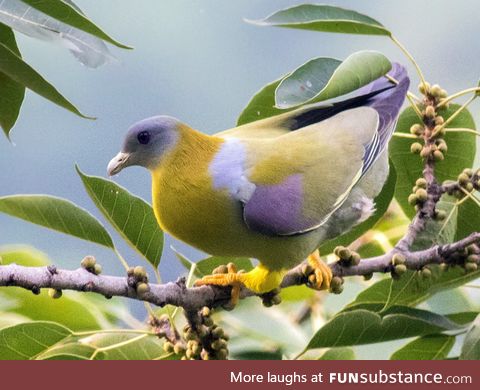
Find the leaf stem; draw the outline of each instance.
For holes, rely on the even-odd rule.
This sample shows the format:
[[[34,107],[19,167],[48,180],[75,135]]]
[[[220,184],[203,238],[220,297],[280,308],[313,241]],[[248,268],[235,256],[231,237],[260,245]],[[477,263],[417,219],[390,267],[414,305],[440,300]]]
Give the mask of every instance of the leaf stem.
[[[409,101],[409,102],[411,106],[414,110],[416,113],[418,117],[421,121],[423,124],[423,116],[421,112],[418,107],[418,106],[408,94],[406,96]]]
[[[416,69],[417,72],[421,80],[421,81],[425,88],[426,88],[426,81],[422,71],[417,63],[414,59],[413,57],[398,39],[392,34],[393,35],[390,35],[391,40],[397,45],[404,54],[412,63]]]
[[[468,100],[457,110],[439,127],[433,132],[432,137],[435,137],[439,132],[445,128],[466,108],[467,108],[470,103],[474,101],[477,97],[478,96],[474,95]]]
[[[462,132],[469,133],[473,134],[477,136],[480,136],[480,132],[477,131],[472,129],[464,128],[446,128],[446,131],[447,133],[452,132]]]
[[[122,347],[132,343],[140,340],[148,336],[147,334],[143,334],[143,335],[138,336],[131,339],[127,340],[104,347],[96,347],[95,351],[93,353],[90,357],[89,360],[94,360],[97,354],[101,352],[105,352],[113,349]]]
[[[438,104],[437,107],[441,107],[445,105],[451,101],[457,98],[472,92],[479,93],[480,93],[480,87],[473,87],[458,92],[447,97]]]
[[[128,270],[130,267],[125,259],[121,254],[116,247],[114,247],[114,251],[121,263],[125,269],[126,270]]]
[[[132,334],[139,334],[150,335],[155,336],[156,334],[150,331],[141,329],[101,329],[99,330],[90,331],[72,332],[73,337],[74,336],[79,336],[77,337],[88,336],[102,333],[105,334],[113,334],[119,333]]]
[[[416,140],[421,139],[418,136],[411,134],[395,132],[393,135],[395,137],[401,138],[416,139]]]

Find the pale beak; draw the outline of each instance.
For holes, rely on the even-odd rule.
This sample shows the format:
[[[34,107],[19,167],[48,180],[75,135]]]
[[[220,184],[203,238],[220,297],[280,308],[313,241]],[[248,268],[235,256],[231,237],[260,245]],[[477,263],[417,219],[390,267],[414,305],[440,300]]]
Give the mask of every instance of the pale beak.
[[[118,173],[124,168],[129,165],[127,165],[127,163],[130,156],[130,154],[129,153],[119,152],[109,163],[107,168],[108,176],[112,176]]]

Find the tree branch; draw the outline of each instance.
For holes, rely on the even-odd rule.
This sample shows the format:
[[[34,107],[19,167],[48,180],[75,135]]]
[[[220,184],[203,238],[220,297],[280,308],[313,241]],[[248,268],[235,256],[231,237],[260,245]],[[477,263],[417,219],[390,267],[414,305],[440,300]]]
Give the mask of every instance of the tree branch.
[[[74,270],[58,269],[54,266],[42,267],[27,267],[14,264],[0,266],[0,286],[15,286],[25,288],[37,294],[41,288],[51,288],[59,290],[69,290],[98,293],[108,298],[115,296],[124,297],[147,302],[160,306],[171,305],[184,308],[188,312],[195,312],[205,306],[212,307],[217,307],[228,303],[230,299],[230,288],[225,288],[213,286],[206,286],[187,288],[185,284],[185,278],[180,278],[175,282],[171,282],[164,284],[149,284],[149,291],[139,295],[134,287],[129,286],[127,277],[96,275],[82,268]],[[428,264],[451,263],[455,261],[454,253],[461,253],[471,245],[480,243],[480,233],[474,233],[469,236],[455,243],[442,245],[436,245],[427,249],[413,252],[405,251],[400,252],[398,247],[381,256],[364,259],[356,266],[349,266],[340,260],[330,264],[334,277],[356,276],[366,275],[377,272],[384,273],[391,272],[393,268],[392,257],[395,253],[402,253],[406,258],[405,264],[409,269],[418,270]],[[281,284],[282,288],[305,284],[307,280],[302,270],[302,264],[288,272]],[[240,294],[242,298],[256,295],[251,291],[243,287]]]

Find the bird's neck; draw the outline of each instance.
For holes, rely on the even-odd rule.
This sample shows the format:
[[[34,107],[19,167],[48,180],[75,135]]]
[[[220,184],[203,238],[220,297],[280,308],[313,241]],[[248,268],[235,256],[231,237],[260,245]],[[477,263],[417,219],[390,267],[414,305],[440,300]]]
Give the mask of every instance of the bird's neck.
[[[162,161],[159,166],[152,170],[152,176],[158,180],[171,180],[175,177],[181,178],[183,181],[190,182],[195,178],[207,171],[210,162],[218,150],[223,140],[217,137],[204,134],[185,125],[181,124],[177,129],[179,135],[178,140],[173,148],[168,153]]]

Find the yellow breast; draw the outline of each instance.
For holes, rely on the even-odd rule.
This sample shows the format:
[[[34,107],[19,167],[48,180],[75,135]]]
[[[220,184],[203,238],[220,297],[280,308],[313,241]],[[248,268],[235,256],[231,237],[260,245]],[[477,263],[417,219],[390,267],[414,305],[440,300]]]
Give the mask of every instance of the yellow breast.
[[[242,220],[240,205],[230,199],[227,192],[213,189],[212,179],[209,173],[209,165],[224,141],[220,138],[207,136],[190,130],[182,133],[176,148],[169,154],[156,170],[152,171],[152,194],[154,211],[161,228],[177,238],[209,253],[218,254],[233,240],[238,240],[239,228],[243,229],[238,222]]]

